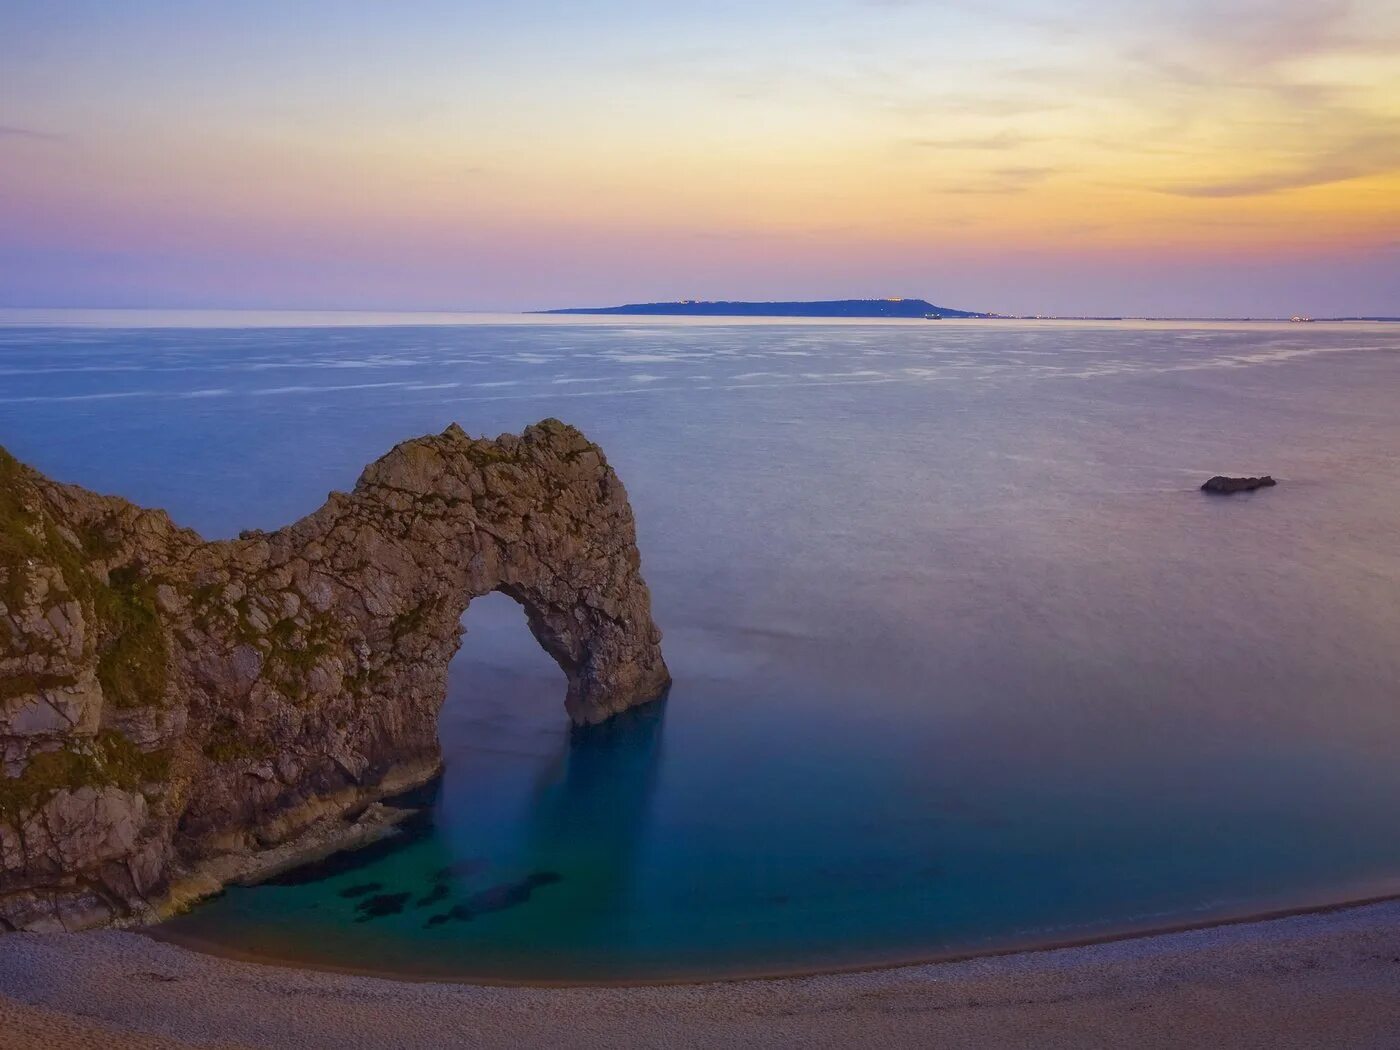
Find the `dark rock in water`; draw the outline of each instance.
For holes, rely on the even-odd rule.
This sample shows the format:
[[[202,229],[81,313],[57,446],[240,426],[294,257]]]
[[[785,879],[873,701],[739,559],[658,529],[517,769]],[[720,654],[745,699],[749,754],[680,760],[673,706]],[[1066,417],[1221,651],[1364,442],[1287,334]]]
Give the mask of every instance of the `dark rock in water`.
[[[430,892],[423,896],[416,902],[415,907],[420,908],[428,907],[445,899],[451,894],[451,886],[446,883],[437,883]]]
[[[340,891],[339,896],[343,898],[351,899],[364,896],[368,894],[373,893],[383,888],[382,883],[374,882],[353,885]]]
[[[552,871],[540,871],[532,874],[521,880],[489,887],[472,895],[465,903],[459,903],[447,912],[431,916],[424,926],[433,927],[449,921],[468,922],[481,915],[501,911],[527,903],[536,889],[562,881],[562,875]]]
[[[380,894],[362,901],[357,907],[357,922],[363,923],[377,918],[401,913],[411,895],[408,891],[389,894]]]
[[[1264,487],[1272,487],[1278,483],[1270,476],[1266,475],[1261,477],[1237,477],[1215,476],[1202,484],[1201,490],[1212,494],[1230,494],[1251,491]]]
[[[432,881],[437,882],[449,881],[456,877],[469,877],[482,873],[490,867],[490,861],[485,858],[469,858],[438,869],[432,876]]]
[[[433,777],[441,763],[436,725],[465,610],[472,599],[499,590],[524,606],[531,632],[565,673],[567,714],[578,724],[593,724],[663,694],[669,680],[635,542],[635,523],[625,490],[601,450],[571,426],[549,419],[515,435],[475,440],[454,424],[441,434],[404,442],[365,469],[352,491],[333,493],[319,510],[282,529],[214,543],[175,525],[167,514],[50,480],[0,449],[0,930],[74,930],[120,919],[152,920],[236,877],[245,859],[295,840],[313,826],[369,813],[367,804]],[[413,828],[317,872],[353,870],[378,848],[397,849]]]

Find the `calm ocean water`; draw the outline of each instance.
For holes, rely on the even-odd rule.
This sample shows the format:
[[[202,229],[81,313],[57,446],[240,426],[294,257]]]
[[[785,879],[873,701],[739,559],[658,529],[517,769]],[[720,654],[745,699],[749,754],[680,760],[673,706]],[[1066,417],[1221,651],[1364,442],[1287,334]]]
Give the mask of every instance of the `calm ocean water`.
[[[235,951],[406,974],[549,980],[663,979],[845,967],[1160,926],[1400,889],[1400,326],[995,323],[767,324],[548,323],[506,317],[453,326],[146,328],[0,326],[0,444],[55,476],[160,507],[211,537],[281,525],[311,510],[396,441],[456,422],[490,436],[553,414],[578,425],[603,446],[628,488],[675,686],[668,700],[588,732],[571,732],[562,711],[563,676],[530,639],[521,611],[501,595],[474,604],[440,724],[448,764],[427,820],[393,848],[371,850],[279,884],[232,890],[172,925],[172,933]],[[1195,491],[1210,474],[1263,472],[1279,477],[1279,488],[1226,500]]]

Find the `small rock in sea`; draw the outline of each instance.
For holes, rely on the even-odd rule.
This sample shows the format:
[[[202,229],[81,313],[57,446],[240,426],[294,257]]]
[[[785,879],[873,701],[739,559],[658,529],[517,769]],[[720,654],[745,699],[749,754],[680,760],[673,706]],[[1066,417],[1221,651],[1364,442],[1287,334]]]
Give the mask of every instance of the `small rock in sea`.
[[[1201,490],[1208,493],[1221,494],[1232,494],[1237,492],[1252,491],[1259,488],[1275,486],[1277,482],[1270,476],[1266,475],[1261,477],[1238,477],[1214,476],[1201,485]]]
[[[366,922],[378,918],[401,913],[411,894],[407,892],[382,894],[363,900],[358,904],[356,922]]]
[[[383,888],[382,883],[376,882],[370,882],[354,885],[346,888],[340,891],[339,896],[343,898],[351,899],[364,896],[379,890]]]
[[[420,908],[428,907],[447,898],[451,893],[450,885],[446,883],[437,883],[430,892],[423,896],[416,902],[415,907]]]

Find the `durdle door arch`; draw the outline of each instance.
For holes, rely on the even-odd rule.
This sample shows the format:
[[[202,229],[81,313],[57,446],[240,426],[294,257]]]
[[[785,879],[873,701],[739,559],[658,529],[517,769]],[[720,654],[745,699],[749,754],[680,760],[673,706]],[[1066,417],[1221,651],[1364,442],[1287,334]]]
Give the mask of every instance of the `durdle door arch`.
[[[290,839],[321,818],[345,812],[435,774],[440,760],[435,724],[470,600],[499,590],[523,605],[532,634],[566,673],[566,710],[575,723],[593,723],[662,694],[670,683],[636,549],[633,516],[624,488],[599,448],[570,426],[548,419],[516,435],[474,440],[454,424],[441,434],[404,442],[367,467],[351,493],[333,493],[318,511],[281,530],[212,543],[174,525],[167,514],[52,481],[0,453],[0,929],[75,928],[157,916],[181,896],[210,891],[237,868],[236,860]]]

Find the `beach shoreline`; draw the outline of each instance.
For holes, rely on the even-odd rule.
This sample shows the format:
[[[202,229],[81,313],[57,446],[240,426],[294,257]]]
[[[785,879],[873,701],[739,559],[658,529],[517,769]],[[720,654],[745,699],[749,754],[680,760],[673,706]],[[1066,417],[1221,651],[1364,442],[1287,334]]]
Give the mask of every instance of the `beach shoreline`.
[[[844,1046],[850,1045],[1069,1046],[1400,1046],[1400,899],[1094,944],[828,975],[656,986],[602,987],[515,987],[401,981],[237,961],[193,951],[125,930],[78,934],[10,934],[0,940],[0,1046],[180,1047],[501,1046],[560,1045],[559,1033],[567,1030],[569,1046]]]
[[[693,987],[737,983],[794,980],[917,968],[1031,954],[1069,950],[1317,915],[1325,915],[1390,903],[1400,909],[1400,889],[1387,884],[1386,890],[1348,895],[1317,903],[1283,905],[1244,912],[1203,912],[1200,918],[1157,924],[1128,925],[1064,938],[991,943],[984,947],[915,954],[884,961],[866,961],[796,969],[744,971],[726,974],[682,976],[650,979],[628,978],[590,980],[574,979],[521,979],[463,972],[403,972],[324,962],[236,948],[226,943],[192,936],[163,922],[129,929],[153,940],[212,957],[254,965],[416,984],[442,984],[501,988],[590,989]]]

